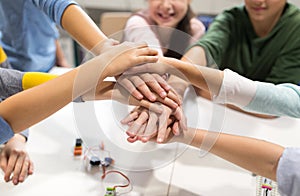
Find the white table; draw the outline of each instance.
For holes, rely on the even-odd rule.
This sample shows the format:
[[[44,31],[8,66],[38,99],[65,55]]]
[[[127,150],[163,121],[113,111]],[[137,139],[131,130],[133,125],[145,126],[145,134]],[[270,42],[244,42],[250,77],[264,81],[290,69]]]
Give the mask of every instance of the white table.
[[[132,191],[125,195],[173,195],[230,196],[240,195],[247,196],[254,196],[256,187],[255,179],[250,173],[230,163],[210,154],[201,157],[199,150],[175,144],[167,145],[145,144],[140,143],[130,144],[125,141],[126,137],[119,122],[120,118],[130,111],[130,107],[111,101],[101,101],[76,104],[70,104],[50,117],[31,128],[28,149],[35,164],[35,173],[27,179],[25,183],[15,186],[2,180],[4,175],[0,175],[0,196],[80,196],[84,195],[95,196],[104,196],[105,187],[124,182],[119,176],[112,174],[102,181],[100,177],[102,173],[101,169],[86,170],[83,157],[76,157],[72,155],[76,137],[82,137],[85,145],[91,146],[104,141],[105,149],[110,151],[111,155],[115,160],[115,167],[110,169],[117,169],[128,175],[132,183]],[[202,98],[197,98],[190,93],[185,100],[186,115],[189,116],[189,124],[193,126],[216,129],[220,126],[224,132],[260,138],[287,146],[299,146],[299,133],[300,120],[284,117],[271,120],[261,119],[243,114],[232,110],[217,106]],[[122,193],[129,189],[119,189]]]

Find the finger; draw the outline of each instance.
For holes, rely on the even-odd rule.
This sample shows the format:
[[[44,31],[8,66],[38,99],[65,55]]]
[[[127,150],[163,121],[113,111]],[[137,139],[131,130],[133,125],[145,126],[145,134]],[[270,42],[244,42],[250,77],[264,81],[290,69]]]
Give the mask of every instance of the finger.
[[[0,155],[0,167],[4,173],[7,167],[8,162],[7,157],[4,152],[3,150]]]
[[[139,137],[135,136],[133,137],[128,137],[127,140],[128,142],[133,143],[137,141],[138,139],[137,138]]]
[[[28,170],[28,163],[27,165],[25,160],[25,156],[26,156],[23,152],[21,155],[19,155],[16,163],[14,168],[12,180],[13,184],[16,185],[19,183],[19,179],[24,163],[25,165],[26,163],[26,168],[24,168],[26,171],[25,170],[26,174]]]
[[[145,100],[141,100],[139,103],[140,105],[144,107],[149,109],[149,110],[154,112],[160,114],[164,111],[163,110],[159,104],[150,102],[150,101]]]
[[[154,57],[152,56],[156,57],[156,61],[154,62],[157,62],[158,58],[158,51],[152,48],[146,47],[142,48],[138,48],[138,50],[136,52],[137,56],[141,57],[145,56],[143,57]],[[147,62],[149,63],[153,62],[151,61],[152,62]]]
[[[144,81],[145,81],[148,86],[156,93],[162,98],[165,98],[167,96],[167,92],[161,87],[161,85],[157,79],[160,78],[160,81],[164,81],[165,82],[160,76],[156,78],[151,74],[145,73],[140,75],[143,80]]]
[[[133,75],[141,73],[148,73],[150,69],[151,71],[149,72],[152,72],[159,73],[159,69],[158,69],[159,67],[154,63],[145,63],[147,64],[143,64],[138,66],[132,67],[127,70],[122,74],[127,75]],[[156,67],[157,69],[157,70],[155,69]]]
[[[14,152],[12,152],[9,158],[7,167],[5,171],[4,179],[6,182],[10,181],[10,177],[14,169],[15,165],[17,161],[18,155]]]
[[[127,124],[132,121],[133,121],[138,118],[139,114],[136,110],[135,112],[133,112],[129,114],[123,119],[121,121],[122,124]]]
[[[139,116],[133,123],[126,132],[129,137],[133,137],[136,136],[141,127],[148,119],[148,113],[145,111],[143,111]]]
[[[172,126],[172,131],[175,136],[176,136],[180,135],[179,124],[179,122],[177,121],[175,121]]]
[[[143,142],[146,142],[150,140],[152,138],[157,135],[157,124],[158,118],[157,114],[153,113],[155,112],[150,112],[149,119],[147,125],[145,129],[145,133],[144,134],[141,138],[142,143]]]
[[[182,119],[183,113],[182,115],[182,111],[180,107],[176,108],[177,109],[173,112],[173,116],[177,119],[175,120],[179,120],[178,121]]]
[[[163,99],[159,97],[157,99],[158,103],[159,102],[174,109],[176,109],[179,105],[171,99],[167,97]]]
[[[141,77],[137,76],[132,76],[130,79],[131,81],[134,85],[136,87],[139,89],[139,93],[140,92],[151,101],[155,101],[156,99],[156,97],[151,91],[146,83],[148,81],[143,80]]]
[[[140,140],[141,140],[141,138],[144,134],[147,123],[144,123],[140,128],[137,133],[137,139]]]
[[[165,137],[163,142],[164,142],[171,139],[170,137],[171,129],[169,126],[166,131],[166,132],[165,136],[167,137]]]
[[[24,182],[24,181],[29,174],[30,176],[29,172],[30,174],[30,168],[31,170],[30,166],[31,162],[29,158],[30,157],[26,157],[24,160],[24,161],[21,172],[18,179],[19,182]]]
[[[184,130],[187,130],[187,124],[186,117],[184,115],[183,111],[181,107],[179,107],[175,110],[174,114],[175,118],[179,121],[179,127]]]
[[[163,77],[157,74],[152,74],[159,83],[162,88],[167,91],[168,91],[172,88],[171,87],[166,81]]]
[[[185,116],[183,115],[181,120],[179,122],[180,127],[183,131],[187,131],[188,127],[187,124],[187,120]]]
[[[182,100],[180,95],[172,88],[170,88],[172,89],[168,91],[168,93],[167,97],[171,99],[177,103],[178,105],[182,105]]]
[[[34,172],[34,163],[30,160],[29,164],[28,175],[32,175]]]
[[[147,54],[152,56],[139,56],[139,57],[135,59],[135,63],[133,64],[139,65],[137,64],[149,63],[153,63],[157,62],[158,58],[158,56],[154,56],[157,55],[157,51],[155,54],[153,53],[151,53]]]
[[[158,143],[162,143],[164,140],[166,133],[168,124],[169,112],[164,112],[163,114],[159,116],[159,120],[158,131],[157,141]]]
[[[129,79],[122,77],[123,78],[117,81],[122,86],[133,96],[137,99],[139,100],[143,98],[143,96],[136,88]]]

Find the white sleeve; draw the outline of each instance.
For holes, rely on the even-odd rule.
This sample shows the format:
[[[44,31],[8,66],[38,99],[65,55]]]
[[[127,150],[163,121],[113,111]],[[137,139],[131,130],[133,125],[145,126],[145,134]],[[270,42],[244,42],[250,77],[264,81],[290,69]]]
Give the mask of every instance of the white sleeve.
[[[159,40],[149,25],[146,21],[146,20],[139,16],[133,16],[128,19],[124,31],[124,41],[128,41],[137,43],[140,42],[146,42],[148,45],[150,47],[157,50],[159,54],[159,55],[163,55],[163,54]]]
[[[215,98],[214,96],[214,102],[219,103],[225,104],[226,103],[233,104],[237,106],[242,108],[246,106],[250,103],[254,96],[255,96],[257,87],[255,82],[244,77],[228,69],[224,69],[224,78],[219,93]]]

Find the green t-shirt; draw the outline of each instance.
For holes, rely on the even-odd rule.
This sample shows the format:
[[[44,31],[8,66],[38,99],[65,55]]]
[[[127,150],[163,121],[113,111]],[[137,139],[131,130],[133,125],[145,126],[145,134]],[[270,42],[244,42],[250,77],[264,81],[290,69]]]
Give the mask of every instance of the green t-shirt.
[[[294,5],[287,3],[283,13],[281,17],[273,29],[268,36],[261,38],[256,35],[244,6],[235,7],[222,13],[215,18],[208,31],[195,45],[202,46],[212,57],[221,70],[228,68],[250,79],[260,81],[275,83],[275,84],[287,82],[298,84],[300,83],[300,10]]]

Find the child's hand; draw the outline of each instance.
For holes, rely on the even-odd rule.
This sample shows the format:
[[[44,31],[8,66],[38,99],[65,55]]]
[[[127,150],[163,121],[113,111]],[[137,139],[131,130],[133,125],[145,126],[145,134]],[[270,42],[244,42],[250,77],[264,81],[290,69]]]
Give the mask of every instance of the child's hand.
[[[119,44],[119,41],[112,39],[107,39],[98,44],[93,48],[90,51],[91,53],[95,55],[99,55],[110,50],[111,49],[112,49]]]
[[[23,136],[17,134],[7,142],[1,152],[0,157],[0,166],[1,168],[4,172],[4,180],[7,182],[11,180],[14,185],[16,185],[20,182],[23,182],[26,178],[29,175],[33,174],[33,164],[27,152],[26,151],[25,143]],[[14,175],[11,177],[12,173]]]
[[[105,65],[104,74],[107,77],[111,77],[116,76],[122,73],[129,68],[140,64],[149,63],[154,63],[158,61],[157,51],[148,47],[146,43],[138,44],[127,42],[122,43],[122,44],[115,46],[106,52],[101,55],[100,54],[101,58],[103,58],[107,59],[107,64]]]

